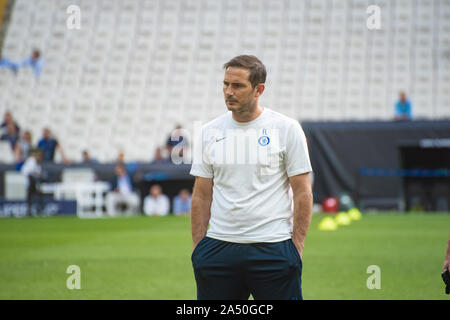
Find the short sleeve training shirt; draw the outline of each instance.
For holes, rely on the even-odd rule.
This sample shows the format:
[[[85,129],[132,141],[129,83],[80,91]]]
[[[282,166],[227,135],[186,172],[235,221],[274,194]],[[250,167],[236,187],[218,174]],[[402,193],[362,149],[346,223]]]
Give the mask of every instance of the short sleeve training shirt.
[[[292,219],[291,200],[289,196],[289,177],[312,171],[305,135],[299,122],[265,107],[263,112],[253,121],[243,123],[233,120],[231,111],[203,126],[194,146],[193,162],[190,175],[213,179],[213,198],[211,208],[210,226],[207,232],[208,237],[226,241],[240,243],[277,242],[292,238]]]

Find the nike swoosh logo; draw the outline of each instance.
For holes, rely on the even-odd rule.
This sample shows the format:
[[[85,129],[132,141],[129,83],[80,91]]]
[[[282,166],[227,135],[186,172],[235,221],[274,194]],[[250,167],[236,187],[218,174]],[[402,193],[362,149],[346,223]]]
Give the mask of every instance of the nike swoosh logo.
[[[220,138],[216,138],[216,142],[218,142],[226,138],[227,137],[224,137]]]

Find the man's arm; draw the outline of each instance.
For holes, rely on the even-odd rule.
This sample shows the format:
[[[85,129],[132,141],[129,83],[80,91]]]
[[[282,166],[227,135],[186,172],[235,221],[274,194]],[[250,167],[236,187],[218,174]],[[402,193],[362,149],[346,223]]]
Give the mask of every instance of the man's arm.
[[[13,150],[16,161],[18,163],[25,160],[26,159],[22,159],[22,148],[20,143],[18,141],[15,145]]]
[[[302,256],[305,240],[309,226],[311,221],[313,200],[310,173],[306,173],[304,174],[296,175],[289,178],[293,193],[294,209],[293,218],[293,229],[292,240],[302,258]]]
[[[60,152],[61,156],[62,159],[64,164],[66,165],[70,165],[70,162],[66,156],[62,147],[59,142],[58,142],[56,147],[59,152]]]
[[[203,239],[206,235],[211,213],[210,211],[212,200],[212,195],[213,179],[211,178],[196,177],[193,192],[191,204],[191,228],[193,243],[193,248],[195,248],[202,238]]]

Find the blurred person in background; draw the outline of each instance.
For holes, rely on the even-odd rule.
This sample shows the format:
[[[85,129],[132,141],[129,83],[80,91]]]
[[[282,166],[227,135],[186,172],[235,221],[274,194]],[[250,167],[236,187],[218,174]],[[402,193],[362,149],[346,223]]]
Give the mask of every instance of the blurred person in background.
[[[43,156],[42,150],[38,149],[32,149],[29,156],[24,163],[21,169],[21,173],[26,176],[27,180],[26,184],[27,190],[27,215],[30,216],[32,215],[32,206],[33,202],[37,197],[38,212],[42,211],[43,207],[43,203],[42,194],[40,190],[40,185],[43,176],[42,171],[41,164]]]
[[[146,196],[144,200],[144,213],[148,216],[156,215],[157,216],[164,216],[168,214],[170,209],[170,203],[169,199],[167,195],[163,194],[161,186],[156,184],[150,188],[149,195]]]
[[[117,162],[118,164],[122,164],[125,165],[125,156],[123,151],[120,151],[117,157],[116,163]]]
[[[407,97],[405,92],[400,92],[399,95],[399,100],[396,102],[395,107],[395,120],[398,121],[405,121],[412,120],[412,107],[411,103]]]
[[[140,201],[138,196],[133,190],[132,180],[128,174],[125,167],[122,163],[116,164],[114,169],[116,177],[114,179],[112,183],[112,191],[106,195],[106,205],[107,213],[111,216],[116,216],[118,211],[118,206],[124,207],[124,212],[129,215],[137,213],[138,206]]]
[[[24,67],[28,67],[32,68],[34,74],[37,79],[40,75],[43,67],[43,59],[41,58],[41,54],[39,50],[35,49],[32,52],[30,57],[22,61],[17,65],[21,68]]]
[[[173,213],[176,215],[189,215],[190,213],[191,195],[188,189],[182,189],[177,196],[176,195],[173,201]]]
[[[70,162],[65,155],[64,151],[58,140],[53,137],[50,129],[48,128],[44,128],[43,131],[43,136],[39,141],[37,146],[42,150],[43,154],[43,160],[46,161],[53,162],[54,160],[56,148],[60,153],[64,164],[68,165],[71,163]]]
[[[152,164],[165,164],[170,163],[170,159],[166,157],[163,156],[163,151],[161,147],[157,147],[159,148],[156,148],[154,158],[151,163]]]
[[[14,151],[16,144],[20,137],[17,128],[13,122],[8,122],[6,126],[6,132],[4,133],[0,136],[0,140],[4,140],[9,142],[10,144],[11,149],[14,153]]]
[[[82,163],[85,164],[91,164],[98,163],[98,161],[94,158],[92,158],[87,150],[83,150],[82,153]]]
[[[0,126],[0,136],[7,133],[7,127],[9,123],[13,123],[16,128],[17,132],[20,133],[20,128],[16,121],[14,120],[12,115],[11,112],[7,111],[6,111],[4,115],[4,117],[3,121]]]
[[[32,137],[30,130],[26,130],[23,134],[22,136],[17,142],[14,150],[16,162],[18,167],[17,168],[19,171],[25,160],[29,157],[30,153],[30,152],[33,148]]]

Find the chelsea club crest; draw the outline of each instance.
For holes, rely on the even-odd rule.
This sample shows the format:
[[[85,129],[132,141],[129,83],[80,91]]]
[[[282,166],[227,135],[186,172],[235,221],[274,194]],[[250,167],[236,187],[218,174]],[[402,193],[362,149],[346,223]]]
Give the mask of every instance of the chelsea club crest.
[[[262,146],[267,146],[270,142],[270,138],[267,136],[260,136],[258,140],[258,144]]]

